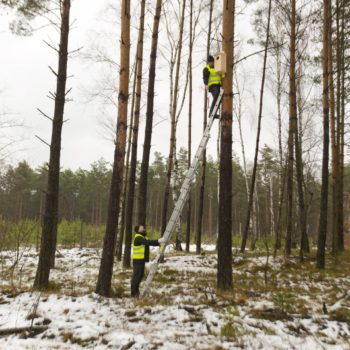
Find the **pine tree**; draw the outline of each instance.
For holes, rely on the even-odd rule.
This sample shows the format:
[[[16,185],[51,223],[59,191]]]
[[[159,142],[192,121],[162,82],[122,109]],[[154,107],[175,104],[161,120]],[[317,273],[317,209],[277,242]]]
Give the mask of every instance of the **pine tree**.
[[[331,7],[330,0],[323,0],[323,54],[322,58],[323,68],[323,97],[322,101],[323,107],[323,148],[322,171],[322,178],[321,193],[318,237],[316,261],[316,267],[321,268],[325,268],[325,255],[327,231],[328,197],[328,180],[329,172],[328,168],[329,162],[329,63],[330,29],[331,20],[330,7]]]
[[[227,71],[222,84],[224,91],[222,106],[222,116],[220,121],[221,133],[220,174],[219,197],[219,218],[218,255],[217,280],[218,289],[225,291],[231,290],[233,285],[232,278],[232,115],[233,95],[232,91],[233,79],[233,53],[234,31],[234,18],[235,0],[223,0],[223,29],[222,50],[226,53],[227,67]]]
[[[156,62],[157,58],[158,36],[159,26],[162,4],[162,0],[157,0],[153,24],[150,57],[150,64],[148,80],[147,103],[145,133],[143,145],[143,151],[141,167],[139,190],[138,207],[138,223],[146,226],[147,200],[147,191],[148,179],[149,163],[151,146],[153,122],[154,104],[155,83],[156,73]]]
[[[60,0],[61,12],[60,41],[58,52],[59,57],[58,62],[57,81],[55,97],[54,117],[52,123],[52,132],[50,148],[50,154],[46,195],[41,243],[38,266],[34,283],[34,287],[40,289],[44,289],[48,287],[49,281],[50,268],[53,267],[56,248],[58,216],[59,192],[60,161],[61,149],[61,141],[64,111],[66,99],[67,66],[68,62],[68,48],[70,9],[71,4],[70,0]]]
[[[132,223],[134,203],[135,184],[136,178],[137,154],[138,134],[140,114],[141,102],[142,73],[143,61],[143,46],[144,28],[145,6],[145,0],[141,0],[141,7],[140,22],[137,49],[137,71],[136,96],[135,107],[134,122],[132,126],[133,131],[132,136],[132,146],[129,177],[128,182],[129,183],[128,190],[126,212],[126,223],[125,227],[126,231],[125,238],[125,246],[123,263],[124,267],[130,267],[130,258],[132,235]]]
[[[111,282],[112,277],[115,252],[116,234],[117,230],[119,209],[122,187],[126,142],[127,120],[127,114],[129,87],[129,68],[130,46],[130,0],[123,0],[121,6],[121,29],[120,52],[120,67],[119,84],[118,107],[118,115],[115,147],[113,168],[111,184],[109,195],[109,199],[105,237],[104,238],[102,255],[96,289],[96,293],[105,296],[109,296],[110,292]]]

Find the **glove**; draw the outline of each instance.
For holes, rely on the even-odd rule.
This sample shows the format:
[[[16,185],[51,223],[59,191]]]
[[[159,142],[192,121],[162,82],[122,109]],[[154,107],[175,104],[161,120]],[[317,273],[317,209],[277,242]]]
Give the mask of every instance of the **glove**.
[[[165,241],[164,237],[162,237],[158,239],[158,243],[161,245],[164,245]]]

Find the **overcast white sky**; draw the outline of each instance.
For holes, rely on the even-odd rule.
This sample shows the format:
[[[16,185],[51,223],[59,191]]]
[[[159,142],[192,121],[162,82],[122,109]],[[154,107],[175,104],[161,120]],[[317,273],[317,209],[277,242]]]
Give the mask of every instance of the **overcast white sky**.
[[[117,85],[118,79],[118,68],[108,70],[106,65],[86,61],[81,56],[90,53],[92,47],[100,47],[119,62],[119,14],[112,10],[105,12],[107,4],[114,3],[109,0],[92,1],[74,0],[72,6],[71,18],[76,20],[75,24],[70,36],[70,50],[84,46],[80,56],[69,61],[69,74],[74,76],[69,80],[68,87],[74,87],[70,96],[75,100],[66,105],[65,118],[70,120],[64,124],[63,132],[61,164],[63,168],[88,168],[91,163],[102,157],[108,161],[112,161],[114,148],[112,143],[104,133],[101,123],[111,117],[117,118],[115,107],[102,105],[101,99],[93,99],[90,94],[99,86],[104,86],[106,79]],[[49,151],[48,147],[37,139],[36,135],[49,142],[51,135],[51,126],[50,121],[40,115],[36,108],[40,108],[51,116],[53,109],[53,101],[47,98],[48,91],[55,89],[55,78],[49,71],[48,66],[56,67],[57,58],[54,52],[45,45],[43,41],[57,42],[58,33],[48,28],[37,31],[32,37],[17,37],[8,31],[8,15],[2,15],[0,22],[0,38],[2,50],[0,57],[0,112],[7,112],[10,118],[23,123],[24,127],[12,130],[16,137],[24,136],[25,140],[16,145],[17,152],[12,155],[8,162],[14,163],[25,158],[34,167],[48,161]],[[244,101],[244,134],[248,157],[252,160],[255,140],[255,120],[257,112],[259,87],[262,64],[261,58],[257,57],[246,61],[239,67],[241,74],[245,76],[246,94]],[[156,150],[167,156],[170,125],[168,115],[168,101],[169,89],[168,68],[164,59],[159,55],[157,75],[155,110],[155,126],[152,143],[152,155]],[[193,151],[198,146],[202,132],[203,89],[202,82],[202,61],[205,57],[205,46],[199,41],[194,51],[195,57],[194,82]],[[249,13],[246,9],[246,13],[238,17],[236,39],[240,44],[241,56],[255,50],[245,43],[252,35]],[[275,120],[272,113],[264,121],[264,129],[261,143],[268,142],[274,147]],[[178,124],[178,146],[187,146],[187,113],[185,108]],[[210,154],[216,157],[216,147],[217,125],[214,125],[208,147]],[[141,159],[143,136],[145,107],[141,114],[141,121],[138,158]],[[241,151],[238,140],[238,125],[234,122],[234,152],[240,155]],[[146,19],[146,33],[147,37],[152,26],[153,16],[148,12]],[[165,49],[167,44],[164,35],[164,28],[161,28],[161,46]],[[144,79],[147,80],[148,63],[144,62]],[[146,41],[145,54],[148,62],[149,45]],[[138,13],[134,11],[133,16],[137,19]],[[135,50],[136,39],[132,43]]]

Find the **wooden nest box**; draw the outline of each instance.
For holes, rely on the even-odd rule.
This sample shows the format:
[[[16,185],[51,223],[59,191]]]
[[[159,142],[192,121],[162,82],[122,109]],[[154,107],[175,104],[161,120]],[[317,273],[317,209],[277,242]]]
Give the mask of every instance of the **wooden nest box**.
[[[222,75],[222,77],[224,77],[226,73],[226,53],[223,51],[219,52],[214,54],[214,67],[216,72]]]

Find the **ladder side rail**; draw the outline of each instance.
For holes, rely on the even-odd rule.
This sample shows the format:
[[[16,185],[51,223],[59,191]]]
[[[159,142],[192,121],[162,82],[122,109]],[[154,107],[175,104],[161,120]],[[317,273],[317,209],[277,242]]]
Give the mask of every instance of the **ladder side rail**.
[[[164,255],[165,250],[167,246],[171,236],[174,228],[179,218],[186,201],[191,185],[194,176],[210,136],[210,131],[214,120],[214,116],[217,112],[219,108],[222,98],[224,90],[221,89],[219,96],[210,115],[207,126],[205,130],[201,141],[199,145],[196,153],[193,159],[190,167],[187,172],[183,183],[181,187],[180,194],[174,208],[163,235],[164,242],[158,252],[156,257],[152,263],[150,269],[149,273],[145,282],[144,290],[142,291],[141,296],[143,296],[147,293],[155,275],[158,267],[158,265]]]
[[[217,113],[218,108],[219,108],[223,93],[223,88],[221,90],[211,114],[206,128],[203,135],[202,139],[196,153],[192,161],[192,163],[186,175],[183,183],[181,187],[180,194],[177,201],[173,211],[163,235],[164,241],[163,248],[160,252],[160,257],[162,256],[170,238],[174,224],[175,227],[178,218],[180,215],[188,195],[195,172],[197,169],[210,135],[210,131],[214,120],[213,116]]]

